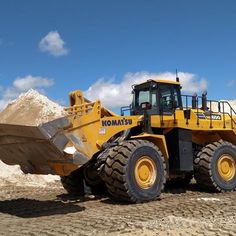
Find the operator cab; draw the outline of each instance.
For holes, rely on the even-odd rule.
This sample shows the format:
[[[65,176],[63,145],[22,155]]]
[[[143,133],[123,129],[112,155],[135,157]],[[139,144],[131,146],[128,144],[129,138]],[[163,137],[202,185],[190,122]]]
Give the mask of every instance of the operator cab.
[[[143,114],[143,104],[148,105],[149,108],[148,113],[151,114],[159,114],[172,115],[175,109],[179,108],[182,109],[181,88],[180,83],[175,81],[149,80],[147,82],[133,86],[133,100],[131,106],[131,114],[136,115]]]

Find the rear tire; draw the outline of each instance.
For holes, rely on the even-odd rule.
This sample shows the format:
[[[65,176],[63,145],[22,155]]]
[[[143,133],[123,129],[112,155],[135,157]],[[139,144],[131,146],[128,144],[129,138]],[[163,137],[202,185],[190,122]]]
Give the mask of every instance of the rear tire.
[[[194,161],[194,176],[198,185],[201,187],[215,191],[220,192],[232,191],[236,190],[236,146],[226,141],[214,142],[203,147],[201,151],[195,156]]]
[[[111,147],[107,154],[106,161],[101,175],[112,198],[119,201],[136,202],[143,202],[157,199],[163,190],[166,178],[166,167],[162,153],[153,143],[143,140],[131,140],[127,141],[123,141],[115,147]]]

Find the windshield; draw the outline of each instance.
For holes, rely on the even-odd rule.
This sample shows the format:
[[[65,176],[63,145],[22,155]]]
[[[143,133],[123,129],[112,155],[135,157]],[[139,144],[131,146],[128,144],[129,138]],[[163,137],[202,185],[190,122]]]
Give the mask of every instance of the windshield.
[[[159,87],[160,105],[163,110],[170,110],[174,108],[180,107],[181,105],[181,97],[179,88],[175,86],[171,85],[170,85],[163,84],[159,86]]]
[[[157,94],[157,90],[155,89],[151,89],[151,92],[149,86],[148,88],[145,88],[141,90],[135,92],[134,105],[136,107],[140,107],[141,104],[145,102],[147,102],[151,104],[153,108],[153,106],[157,106],[157,100],[156,98]]]
[[[132,104],[133,114],[142,114],[143,112],[141,108],[141,104],[146,102],[150,103],[152,106],[148,113],[157,114],[160,112],[171,113],[177,108],[181,108],[182,106],[181,96],[180,91],[180,87],[172,84],[163,83],[157,84],[150,83],[148,84],[143,84],[136,86],[133,92],[133,100]]]

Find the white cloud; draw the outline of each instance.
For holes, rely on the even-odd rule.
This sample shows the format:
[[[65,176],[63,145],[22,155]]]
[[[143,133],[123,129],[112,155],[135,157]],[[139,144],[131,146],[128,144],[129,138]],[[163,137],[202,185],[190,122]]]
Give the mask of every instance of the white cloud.
[[[111,108],[116,108],[127,105],[131,104],[131,87],[133,84],[137,84],[145,81],[149,79],[168,80],[175,80],[176,74],[168,72],[161,73],[137,72],[139,73],[129,73],[125,74],[124,78],[120,83],[116,83],[114,79],[109,80],[99,79],[84,92],[85,96],[89,99],[93,101],[99,99],[103,102],[104,106]],[[196,75],[190,73],[180,72],[179,71],[178,75],[183,88],[182,91],[185,93],[193,94],[194,92],[198,92],[206,90],[207,86],[207,80],[198,78]]]
[[[38,76],[26,75],[28,76],[22,77],[17,77],[13,82],[12,86],[7,87],[1,89],[0,102],[0,110],[4,109],[7,104],[16,98],[22,93],[27,91],[30,89],[36,89],[43,93],[45,92],[44,88],[45,89],[53,85],[54,83],[52,79],[50,79]]]
[[[65,48],[65,43],[58,32],[56,31],[50,31],[44,38],[43,37],[39,43],[39,49],[43,52],[47,52],[52,55],[57,57],[60,56],[66,55],[68,54],[68,50],[69,49]]]
[[[34,77],[34,76],[29,75],[25,77],[22,77],[24,78],[18,77],[13,83],[14,87],[21,91],[26,91],[30,89],[31,88],[46,88],[52,86],[54,82],[52,80],[38,76]]]

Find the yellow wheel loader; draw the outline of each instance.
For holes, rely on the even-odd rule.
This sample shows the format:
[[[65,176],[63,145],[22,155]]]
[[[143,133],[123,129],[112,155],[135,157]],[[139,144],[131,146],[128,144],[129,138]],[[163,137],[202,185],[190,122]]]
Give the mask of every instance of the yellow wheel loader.
[[[87,100],[79,90],[70,93],[70,107],[66,108],[67,116],[35,127],[29,126],[0,124],[0,159],[8,164],[19,164],[25,173],[46,174],[55,174],[61,176],[62,185],[71,194],[84,194],[84,182],[88,185],[94,193],[101,192],[106,190],[114,200],[132,202],[143,202],[158,199],[167,180],[175,180],[187,184],[193,176],[199,186],[216,192],[232,191],[236,190],[236,113],[227,101],[208,100],[206,92],[199,96],[181,95],[181,85],[177,78],[176,81],[150,80],[132,87],[133,100],[131,106],[121,107],[121,116],[102,106],[99,100],[94,102]]]

